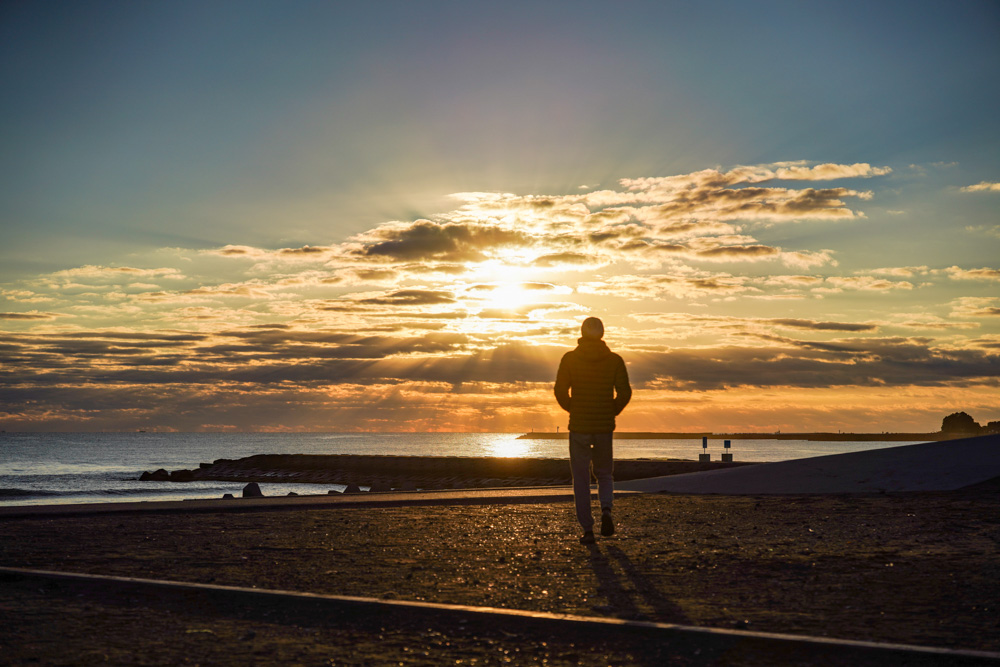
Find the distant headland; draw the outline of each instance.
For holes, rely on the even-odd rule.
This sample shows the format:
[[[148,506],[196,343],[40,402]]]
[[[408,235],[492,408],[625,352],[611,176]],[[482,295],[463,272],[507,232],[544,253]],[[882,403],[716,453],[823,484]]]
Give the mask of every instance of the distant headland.
[[[825,432],[807,433],[722,433],[700,432],[628,432],[616,431],[614,437],[619,440],[636,439],[700,439],[707,436],[710,440],[728,439],[733,440],[794,440],[817,441],[877,441],[881,442],[912,441],[920,442],[945,440],[962,437],[960,434],[935,432],[931,433],[829,433]],[[568,439],[568,431],[558,432],[531,432],[518,436],[518,439]]]

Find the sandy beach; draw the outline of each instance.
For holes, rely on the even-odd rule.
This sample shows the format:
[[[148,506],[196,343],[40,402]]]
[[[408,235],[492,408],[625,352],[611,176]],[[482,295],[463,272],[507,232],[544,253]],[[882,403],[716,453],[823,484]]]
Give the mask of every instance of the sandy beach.
[[[995,605],[1000,596],[1000,488],[991,484],[956,492],[807,496],[739,496],[629,495],[616,502],[617,534],[589,548],[580,545],[571,507],[567,502],[509,505],[342,508],[235,513],[145,513],[84,517],[3,519],[0,523],[0,565],[348,595],[497,607],[966,649],[1000,650],[1000,618]],[[360,630],[354,640],[330,638],[328,643],[267,641],[269,630],[260,629],[258,641],[237,641],[259,631],[221,619],[184,622],[175,614],[164,627],[160,658],[200,655],[206,630],[231,639],[232,656],[271,662],[284,650],[303,651],[302,661],[315,664],[319,650],[337,652],[340,664],[364,664],[366,659],[426,650],[428,665],[458,649],[404,628],[398,640],[372,641],[371,630]],[[55,662],[58,655],[127,655],[113,631],[90,631],[116,614],[93,604],[88,613],[70,613],[50,597],[16,595],[10,586],[3,595],[3,653],[14,662]],[[464,650],[483,665],[503,658],[511,643],[465,637]],[[538,647],[536,653],[553,664],[581,650]],[[137,662],[142,642],[129,640],[130,661]],[[615,662],[612,655],[596,651],[596,663]],[[142,615],[143,622],[156,623],[157,612]],[[630,654],[641,665],[649,656]]]

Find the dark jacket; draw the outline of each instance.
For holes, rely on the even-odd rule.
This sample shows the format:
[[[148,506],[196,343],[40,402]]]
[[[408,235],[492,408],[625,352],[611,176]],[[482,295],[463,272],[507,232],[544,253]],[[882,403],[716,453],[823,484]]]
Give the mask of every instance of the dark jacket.
[[[554,392],[559,405],[570,413],[569,431],[581,433],[602,433],[613,432],[615,428],[615,418],[629,402],[632,393],[625,364],[621,357],[611,351],[603,340],[592,338],[579,338],[577,347],[563,356],[557,374]]]

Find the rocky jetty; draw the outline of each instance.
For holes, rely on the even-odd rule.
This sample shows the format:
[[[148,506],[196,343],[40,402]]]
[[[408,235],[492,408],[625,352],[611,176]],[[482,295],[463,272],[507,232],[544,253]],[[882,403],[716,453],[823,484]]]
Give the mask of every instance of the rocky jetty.
[[[363,486],[382,491],[395,490],[542,486],[571,484],[568,460],[539,458],[449,457],[390,456],[384,455],[298,455],[258,455],[240,459],[220,459],[210,464],[202,464],[195,470],[175,471],[169,474],[169,481],[193,481],[200,480],[248,482],[337,484],[353,488]],[[627,459],[615,461],[615,479],[621,481],[715,469],[748,464],[744,462],[723,463],[715,462],[707,463],[679,460]]]

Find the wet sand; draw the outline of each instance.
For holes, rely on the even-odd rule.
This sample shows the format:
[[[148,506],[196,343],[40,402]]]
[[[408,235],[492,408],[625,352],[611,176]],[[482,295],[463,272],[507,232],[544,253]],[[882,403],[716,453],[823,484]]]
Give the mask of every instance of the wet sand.
[[[578,533],[570,503],[370,508],[364,507],[236,513],[173,513],[0,520],[0,561],[2,565],[301,591],[499,607],[954,648],[1000,651],[1000,557],[1000,491],[994,483],[974,490],[865,496],[727,496],[631,495],[616,501],[617,534],[588,549],[577,542]],[[123,651],[113,628],[114,609],[91,605],[91,613],[74,613],[50,596],[23,597],[6,590],[0,608],[6,619],[0,637],[4,653],[12,662],[57,656]],[[429,665],[441,658],[501,662],[512,645],[502,636],[465,638],[463,658],[452,658],[445,641],[424,632],[393,627],[362,630],[354,639],[328,637],[323,650],[337,652],[343,665],[419,652]],[[159,628],[156,642],[196,661],[209,631],[239,654],[277,662],[282,641],[264,642],[270,630],[261,625],[259,642],[240,639],[258,631],[223,619],[190,619],[153,610],[141,618]],[[558,665],[595,647],[555,648],[547,655],[539,641],[537,654]],[[618,661],[642,663],[654,657],[631,654]],[[615,657],[597,650],[593,659],[606,664]],[[374,637],[401,632],[404,636],[381,642]],[[144,641],[132,640],[133,659]],[[299,626],[281,632],[309,634]]]

